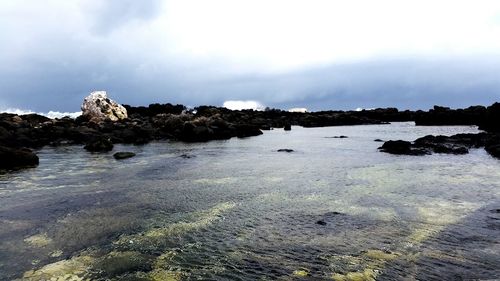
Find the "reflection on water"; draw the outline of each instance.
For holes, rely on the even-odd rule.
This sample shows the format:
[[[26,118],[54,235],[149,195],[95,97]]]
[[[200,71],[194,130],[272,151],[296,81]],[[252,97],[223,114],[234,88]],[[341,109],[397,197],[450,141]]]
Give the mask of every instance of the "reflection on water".
[[[477,131],[475,127],[415,127],[410,123],[396,123],[391,125],[355,126],[305,129],[297,127],[290,132],[275,130],[258,137],[196,144],[160,142],[142,146],[117,146],[116,150],[129,150],[137,153],[136,157],[120,161],[113,160],[112,154],[90,154],[78,147],[46,148],[39,152],[41,164],[38,168],[0,176],[0,279],[5,280],[270,280],[415,280],[500,279],[500,163],[481,150],[473,150],[467,155],[396,156],[378,152],[376,139],[412,139],[429,134],[450,134]],[[277,153],[280,148],[292,148],[294,153]],[[327,138],[335,135],[347,135],[345,139]]]

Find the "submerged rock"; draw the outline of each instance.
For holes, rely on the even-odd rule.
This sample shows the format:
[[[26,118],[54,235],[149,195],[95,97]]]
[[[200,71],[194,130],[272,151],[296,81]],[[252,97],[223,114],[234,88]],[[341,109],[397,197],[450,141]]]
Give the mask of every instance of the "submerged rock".
[[[127,251],[125,252],[112,252],[105,256],[101,259],[97,261],[93,267],[94,270],[103,274],[109,277],[113,277],[121,275],[127,273],[131,272],[140,271],[146,272],[152,270],[153,257],[151,256],[132,251]]]
[[[82,116],[88,118],[91,122],[98,123],[107,120],[116,121],[128,118],[127,111],[123,106],[112,100],[108,98],[105,91],[95,91],[85,98],[83,103],[81,107],[82,112]]]
[[[412,143],[407,141],[386,141],[383,146],[379,148],[381,151],[394,154],[417,155],[436,153],[453,154],[460,155],[469,153],[469,149],[484,147],[489,154],[496,158],[500,158],[500,135],[492,133],[480,133],[476,134],[458,134],[450,136],[444,136],[440,135],[436,136],[430,135],[419,138]]]
[[[285,152],[290,153],[295,151],[292,149],[278,149],[277,152]]]
[[[136,156],[136,154],[132,152],[116,152],[113,156],[114,158],[118,160],[130,158]]]
[[[196,157],[195,155],[183,154],[178,157],[180,157],[186,159],[190,159]]]
[[[100,138],[98,139],[93,141],[84,146],[84,150],[85,149],[91,152],[107,152],[112,150],[113,148],[113,143],[107,138]]]
[[[34,167],[38,166],[39,162],[39,158],[34,152],[29,149],[24,148],[20,149],[5,147],[0,145],[0,170],[14,170],[23,168]]]
[[[323,220],[318,220],[316,223],[316,224],[324,226],[328,224]]]
[[[338,135],[340,136],[326,137],[324,138],[328,138],[341,139],[348,138],[348,136],[342,135]]]

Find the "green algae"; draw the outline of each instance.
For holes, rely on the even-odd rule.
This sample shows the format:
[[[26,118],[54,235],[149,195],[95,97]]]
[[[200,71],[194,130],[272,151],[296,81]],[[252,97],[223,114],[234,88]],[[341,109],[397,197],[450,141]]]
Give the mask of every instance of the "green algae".
[[[123,252],[113,251],[101,258],[96,260],[93,266],[91,271],[97,272],[101,272],[107,276],[112,277],[120,275],[131,272],[140,271],[150,271],[152,267],[153,258],[151,256],[142,254],[138,252],[128,251]]]
[[[38,234],[25,238],[24,241],[31,246],[34,247],[42,248],[47,246],[54,242],[53,241],[52,239],[48,237],[46,233],[41,233],[39,234]]]
[[[95,260],[92,256],[77,256],[70,259],[60,261],[50,264],[46,265],[40,269],[28,271],[29,272],[24,273],[22,280],[29,281],[44,281],[48,280],[55,281],[67,281],[71,280],[78,281],[83,281],[92,280],[89,274],[89,270]]]
[[[189,222],[183,221],[170,224],[164,227],[150,229],[142,233],[131,235],[124,235],[114,242],[115,245],[127,246],[143,248],[154,247],[155,245],[159,245],[169,237],[181,235],[187,232],[207,227],[214,222],[220,219],[222,214],[236,206],[234,203],[227,202],[225,203],[221,203],[210,209],[199,213],[197,220]]]
[[[292,274],[295,276],[300,277],[305,277],[309,275],[309,270],[303,268],[301,269],[294,270]]]
[[[105,254],[100,254],[90,251],[90,252],[67,259],[48,264],[38,269],[25,272],[22,280],[33,281],[40,281],[51,280],[60,281],[67,280],[84,281],[93,279],[93,276],[104,276],[121,279],[126,278],[152,280],[181,280],[185,274],[177,270],[171,268],[170,264],[177,254],[177,251],[169,251],[155,258],[137,251],[112,251]],[[112,244],[116,246],[125,245],[139,246],[139,248],[145,248],[152,243],[173,236],[183,235],[187,232],[207,227],[221,218],[222,214],[234,208],[236,204],[231,202],[219,203],[212,208],[192,214],[198,219],[190,222],[185,221],[171,224],[162,228],[151,229],[139,234],[122,236]],[[45,234],[27,238],[28,243],[39,245],[48,245],[46,241],[50,241]],[[60,253],[55,250],[56,256]]]

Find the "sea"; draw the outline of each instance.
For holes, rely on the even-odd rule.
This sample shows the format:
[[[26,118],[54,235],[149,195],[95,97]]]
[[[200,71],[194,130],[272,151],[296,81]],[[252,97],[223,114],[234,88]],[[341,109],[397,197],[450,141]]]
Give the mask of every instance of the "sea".
[[[471,149],[467,155],[436,154],[423,156],[390,155],[377,150],[383,143],[374,140],[412,140],[427,135],[448,135],[480,132],[476,126],[416,126],[411,121],[391,124],[310,128],[294,126],[291,131],[276,128],[256,137],[191,144],[173,141],[160,141],[138,146],[117,144],[111,153],[89,153],[80,146],[46,147],[37,151],[41,161],[39,167],[0,174],[0,280],[320,280],[500,280],[500,160],[493,158],[482,149]],[[112,155],[118,151],[131,151],[138,155],[124,160],[115,160]],[[294,152],[277,152],[290,148]]]

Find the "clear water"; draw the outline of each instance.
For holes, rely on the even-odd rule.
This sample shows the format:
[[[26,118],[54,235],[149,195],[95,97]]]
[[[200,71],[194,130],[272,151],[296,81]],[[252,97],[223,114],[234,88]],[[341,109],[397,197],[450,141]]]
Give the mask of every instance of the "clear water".
[[[161,142],[140,146],[116,146],[115,151],[134,151],[138,156],[122,161],[113,160],[112,154],[89,154],[80,147],[45,148],[39,152],[41,162],[38,168],[0,175],[0,280],[333,280],[448,280],[500,278],[500,162],[478,149],[466,155],[396,156],[378,152],[376,139],[413,139],[429,134],[451,134],[477,131],[476,127],[416,127],[411,123],[395,123],[390,125],[354,126],[319,128],[294,127],[292,131],[274,130],[257,137],[195,144]],[[295,149],[293,153],[275,152],[281,148]],[[346,134],[346,139],[329,138]]]

